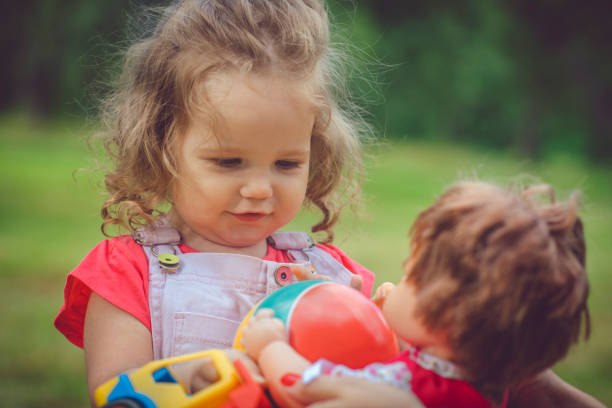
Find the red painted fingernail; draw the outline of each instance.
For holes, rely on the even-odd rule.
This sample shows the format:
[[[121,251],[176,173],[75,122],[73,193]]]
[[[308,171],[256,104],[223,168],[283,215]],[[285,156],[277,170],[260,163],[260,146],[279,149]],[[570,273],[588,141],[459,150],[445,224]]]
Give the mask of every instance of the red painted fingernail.
[[[294,385],[296,381],[300,379],[300,375],[293,373],[287,373],[282,376],[280,380],[282,384],[286,386],[290,386]]]

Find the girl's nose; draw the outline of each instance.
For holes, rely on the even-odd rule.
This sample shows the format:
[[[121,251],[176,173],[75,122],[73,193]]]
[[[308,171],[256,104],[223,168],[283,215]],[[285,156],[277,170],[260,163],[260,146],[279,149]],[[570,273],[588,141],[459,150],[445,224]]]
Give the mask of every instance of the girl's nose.
[[[240,194],[243,198],[256,199],[266,199],[272,196],[273,191],[271,182],[269,178],[264,176],[250,177],[247,182],[243,184],[240,190]]]

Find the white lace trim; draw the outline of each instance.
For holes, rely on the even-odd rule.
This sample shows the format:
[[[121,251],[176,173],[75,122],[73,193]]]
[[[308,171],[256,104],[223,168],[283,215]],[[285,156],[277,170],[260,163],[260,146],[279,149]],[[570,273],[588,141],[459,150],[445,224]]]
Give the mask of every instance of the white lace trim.
[[[419,350],[415,347],[409,347],[410,358],[422,367],[431,371],[445,378],[452,379],[463,379],[462,370],[457,365],[433,355]]]

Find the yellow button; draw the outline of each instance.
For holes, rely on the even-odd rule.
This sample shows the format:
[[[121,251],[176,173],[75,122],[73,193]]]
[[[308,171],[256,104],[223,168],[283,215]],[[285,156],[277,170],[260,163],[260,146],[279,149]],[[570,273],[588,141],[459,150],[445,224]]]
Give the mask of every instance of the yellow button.
[[[169,272],[176,272],[179,266],[180,262],[179,257],[173,254],[159,254],[157,258],[161,268]]]

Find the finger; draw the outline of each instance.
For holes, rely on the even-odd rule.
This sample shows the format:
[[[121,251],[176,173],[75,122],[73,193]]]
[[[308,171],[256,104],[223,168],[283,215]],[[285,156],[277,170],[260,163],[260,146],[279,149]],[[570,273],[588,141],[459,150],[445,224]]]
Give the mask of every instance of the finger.
[[[377,287],[375,291],[374,298],[377,298],[384,297],[385,293],[386,293],[386,289],[385,289],[387,282],[384,282],[384,283]]]
[[[233,349],[225,349],[223,350],[228,359],[232,362],[233,362],[238,359],[240,359],[247,354],[243,350]]]
[[[196,378],[200,378],[211,383],[219,380],[219,375],[217,370],[214,364],[210,358],[206,358],[206,362],[204,360],[197,370],[196,374]]]
[[[280,332],[284,332],[285,330],[285,326],[282,320],[278,318],[272,318],[271,321],[271,323],[274,327],[276,331]]]
[[[331,281],[332,279],[332,278],[326,275],[315,273],[316,274],[312,274],[311,280],[320,280]]]
[[[381,290],[384,296],[388,295],[395,287],[396,286],[394,283],[390,282],[384,282],[381,286]]]
[[[265,385],[267,383],[260,370],[258,366],[251,360],[240,359],[240,360],[248,370],[251,377],[255,382],[261,385]]]
[[[215,382],[219,380],[219,376],[215,366],[210,358],[203,358],[198,361],[198,365],[195,369],[188,387],[191,393],[197,392],[211,385]]]
[[[254,382],[264,387],[268,385],[267,381],[263,376],[261,373],[252,372],[250,371],[251,378],[252,378]]]
[[[214,383],[215,382],[211,382],[199,377],[194,377],[190,386],[190,393],[194,394],[195,393],[200,391],[208,387]]]
[[[273,329],[279,331],[285,331],[285,326],[281,319],[274,317],[274,311],[271,309],[266,309],[266,313],[259,314],[253,317],[247,324],[243,331],[243,338],[248,337],[250,332],[259,332],[263,330],[268,330]]]
[[[263,308],[258,311],[252,319],[258,320],[261,319],[270,318],[274,317],[274,310],[269,308]]]
[[[381,309],[382,309],[385,299],[385,297],[376,295],[372,298],[372,302]]]
[[[298,265],[300,264],[296,265],[292,265],[291,264],[290,269],[292,273],[297,279],[299,281],[307,280],[312,279],[313,274],[310,269],[304,265]]]
[[[352,275],[351,278],[349,285],[353,288],[360,292],[362,291],[363,285],[363,278],[359,275]]]
[[[382,284],[376,289],[375,294],[372,300],[377,306],[382,307],[386,298],[389,293],[395,286],[393,283],[389,282],[385,282]]]
[[[233,349],[226,349],[225,352],[230,361],[234,362],[238,359],[242,363],[249,372],[254,381],[260,384],[266,384],[266,381],[261,372],[257,364],[244,352],[239,350]]]
[[[343,405],[341,401],[333,400],[323,400],[325,401],[321,401],[313,403],[309,405],[308,404],[308,408],[343,408],[346,404]]]
[[[304,384],[300,381],[298,382],[292,387],[287,388],[287,391],[298,400],[306,404],[318,401],[330,399],[338,396],[338,390],[329,380],[328,382],[329,376],[321,376],[308,384]]]

